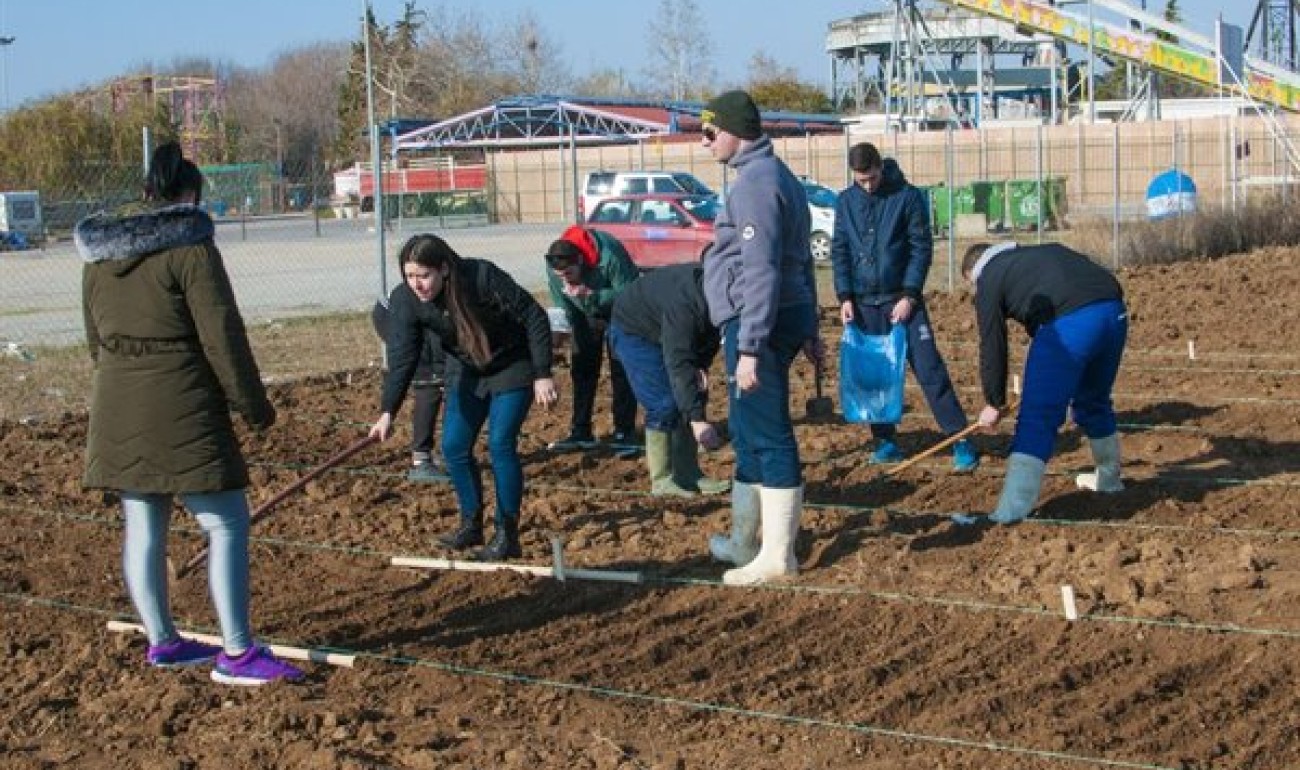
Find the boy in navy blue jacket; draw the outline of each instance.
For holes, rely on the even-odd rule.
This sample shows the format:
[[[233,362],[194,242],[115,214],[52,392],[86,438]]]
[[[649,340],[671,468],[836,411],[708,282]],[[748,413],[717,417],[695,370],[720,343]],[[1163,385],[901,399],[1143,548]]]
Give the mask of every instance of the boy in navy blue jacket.
[[[907,332],[907,355],[909,364],[943,433],[950,436],[966,428],[968,421],[936,343],[923,299],[924,287],[932,260],[933,248],[928,199],[923,191],[908,183],[894,159],[883,159],[874,144],[860,143],[850,147],[848,159],[855,183],[843,191],[837,199],[832,251],[834,285],[843,324],[856,323],[865,334],[886,335],[893,324],[903,324]],[[871,433],[878,443],[870,461],[876,463],[898,462],[905,457],[895,441],[896,429],[892,424],[871,424]],[[958,472],[971,472],[979,466],[979,456],[967,439],[954,444],[953,467]]]

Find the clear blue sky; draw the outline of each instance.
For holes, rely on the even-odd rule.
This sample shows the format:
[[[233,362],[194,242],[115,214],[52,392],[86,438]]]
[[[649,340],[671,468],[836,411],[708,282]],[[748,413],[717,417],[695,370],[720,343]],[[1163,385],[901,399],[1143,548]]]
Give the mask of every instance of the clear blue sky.
[[[16,41],[0,49],[0,108],[98,83],[148,63],[166,65],[186,56],[198,56],[255,68],[268,64],[277,54],[311,42],[355,39],[363,0],[9,0],[0,0],[0,36],[14,36]],[[829,61],[823,49],[828,22],[863,12],[887,10],[883,0],[702,0],[698,4],[714,46],[714,66],[722,83],[742,82],[748,61],[757,50],[764,50],[782,65],[794,67],[805,80],[825,86],[829,81]],[[514,18],[528,8],[561,48],[572,72],[579,75],[595,69],[621,68],[637,79],[645,66],[647,47],[644,29],[659,0],[419,0],[420,8],[473,9],[483,21],[494,24]],[[1221,11],[1227,21],[1248,26],[1256,1],[1179,0],[1189,28],[1212,38],[1214,19]],[[402,10],[403,0],[372,0],[380,21],[392,22]],[[1151,9],[1164,9],[1165,0],[1148,0]]]

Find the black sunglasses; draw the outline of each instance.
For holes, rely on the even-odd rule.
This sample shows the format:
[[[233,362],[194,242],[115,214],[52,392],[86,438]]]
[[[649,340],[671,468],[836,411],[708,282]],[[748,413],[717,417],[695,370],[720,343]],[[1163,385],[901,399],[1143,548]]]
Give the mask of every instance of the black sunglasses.
[[[546,255],[545,259],[549,267],[556,270],[565,270],[579,262],[577,258],[572,257],[565,255]]]
[[[718,133],[718,129],[712,126],[706,126],[701,129],[701,132],[704,138],[711,142],[716,140]]]

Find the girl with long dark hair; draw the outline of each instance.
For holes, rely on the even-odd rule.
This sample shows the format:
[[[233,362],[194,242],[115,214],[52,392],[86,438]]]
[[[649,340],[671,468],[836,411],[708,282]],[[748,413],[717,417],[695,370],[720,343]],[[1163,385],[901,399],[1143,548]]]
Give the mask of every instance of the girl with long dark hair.
[[[524,479],[516,445],[521,428],[533,402],[549,409],[559,398],[552,374],[551,332],[547,314],[535,298],[498,267],[485,260],[461,258],[442,238],[422,233],[405,242],[397,257],[404,281],[390,296],[391,329],[387,344],[388,371],[383,382],[382,413],[369,434],[382,440],[391,436],[393,420],[414,377],[425,333],[435,335],[447,358],[442,453],[458,499],[461,524],[439,542],[451,549],[462,550],[484,545],[482,472],[471,450],[486,422],[496,497],[494,538],[477,554],[481,560],[496,561],[520,557],[519,524]]]

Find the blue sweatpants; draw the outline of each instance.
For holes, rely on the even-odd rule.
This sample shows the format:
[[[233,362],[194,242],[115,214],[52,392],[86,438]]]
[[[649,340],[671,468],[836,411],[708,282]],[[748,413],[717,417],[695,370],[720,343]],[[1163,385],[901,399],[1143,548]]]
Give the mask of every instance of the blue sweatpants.
[[[1022,399],[1011,451],[1034,456],[1046,462],[1052,455],[1056,435],[1071,409],[1075,421],[1089,438],[1100,438],[1116,433],[1116,423],[1111,396],[1127,338],[1128,318],[1124,304],[1117,299],[1092,303],[1043,325],[1036,332],[1027,352]]]

